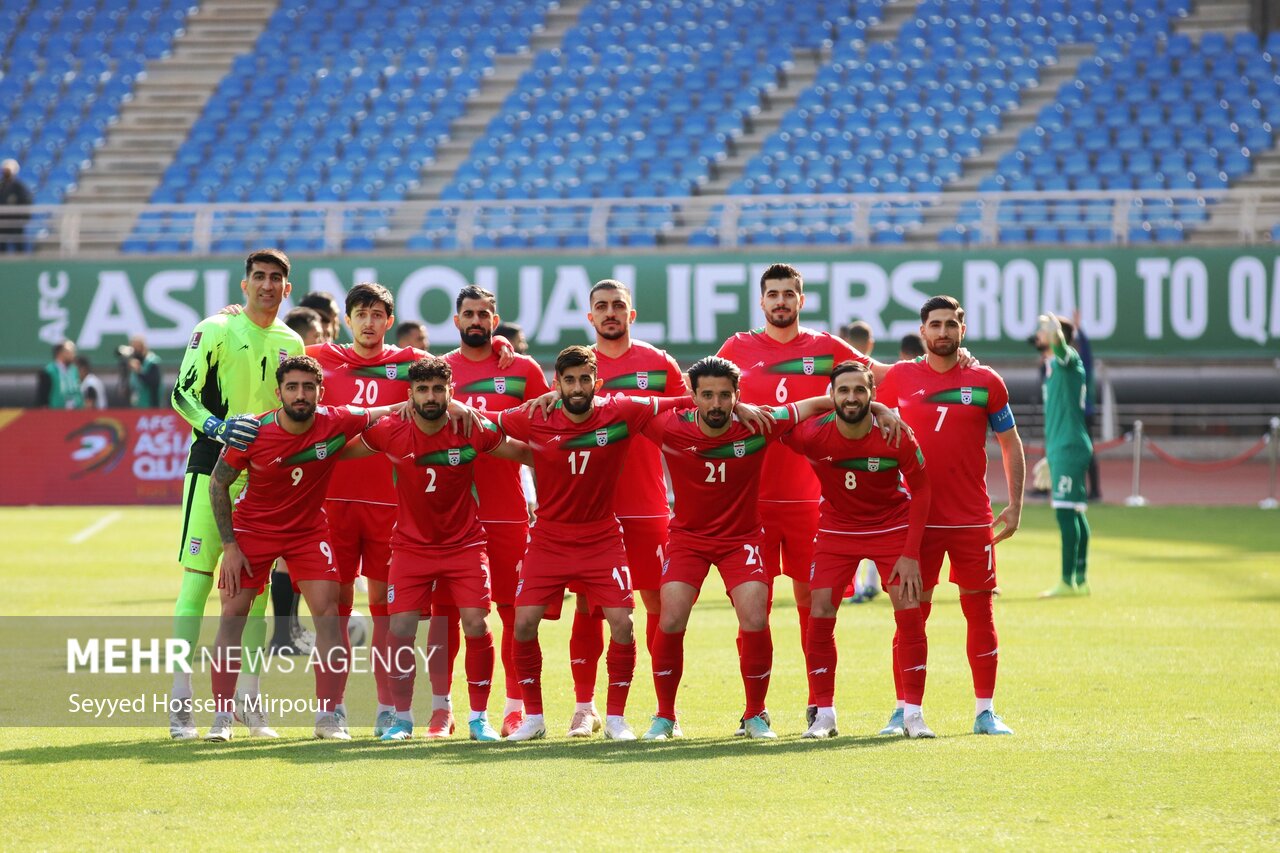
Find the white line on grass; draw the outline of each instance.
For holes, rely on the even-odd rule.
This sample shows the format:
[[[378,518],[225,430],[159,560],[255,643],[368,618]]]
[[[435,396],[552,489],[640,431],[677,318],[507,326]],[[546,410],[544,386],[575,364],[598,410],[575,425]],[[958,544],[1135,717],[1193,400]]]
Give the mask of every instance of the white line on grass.
[[[117,511],[109,513],[75,534],[68,539],[71,544],[81,544],[122,517],[122,513]]]

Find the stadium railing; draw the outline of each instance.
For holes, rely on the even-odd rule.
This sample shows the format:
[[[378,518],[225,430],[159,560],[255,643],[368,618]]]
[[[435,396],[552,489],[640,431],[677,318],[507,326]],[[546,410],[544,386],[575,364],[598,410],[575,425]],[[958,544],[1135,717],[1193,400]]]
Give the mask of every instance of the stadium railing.
[[[442,222],[452,238],[432,248],[447,251],[489,250],[590,249],[696,246],[703,248],[782,245],[819,248],[870,244],[879,230],[900,228],[906,241],[916,246],[939,246],[935,232],[894,222],[902,209],[952,211],[977,203],[983,215],[968,226],[974,233],[969,245],[1065,244],[1122,244],[1157,241],[1175,220],[1171,213],[1177,205],[1204,205],[1213,218],[1173,242],[1271,243],[1273,226],[1280,221],[1280,186],[1248,189],[984,192],[824,195],[757,195],[541,200],[223,204],[89,204],[6,207],[4,216],[36,215],[26,237],[33,251],[70,257],[127,251],[161,255],[239,254],[261,244],[274,244],[302,254],[418,249],[411,241],[429,212]],[[1105,203],[1108,217],[1071,227],[1046,202],[1076,202],[1093,211]],[[649,219],[635,213],[651,206],[670,206],[676,225],[655,233]],[[142,213],[163,224],[150,240],[137,234],[135,227]],[[688,222],[705,222],[712,213],[717,226],[694,229]],[[1049,230],[1057,239],[1030,238],[1040,229]],[[1009,239],[1011,224],[1028,239]],[[759,230],[759,217],[767,217],[769,230]]]

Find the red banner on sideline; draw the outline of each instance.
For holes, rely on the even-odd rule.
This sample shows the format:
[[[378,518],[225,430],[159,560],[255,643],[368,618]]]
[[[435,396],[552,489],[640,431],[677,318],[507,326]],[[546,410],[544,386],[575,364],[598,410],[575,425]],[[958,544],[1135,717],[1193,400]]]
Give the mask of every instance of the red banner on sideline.
[[[0,409],[0,484],[0,505],[180,504],[191,428],[181,417],[169,409],[51,410],[45,409]]]

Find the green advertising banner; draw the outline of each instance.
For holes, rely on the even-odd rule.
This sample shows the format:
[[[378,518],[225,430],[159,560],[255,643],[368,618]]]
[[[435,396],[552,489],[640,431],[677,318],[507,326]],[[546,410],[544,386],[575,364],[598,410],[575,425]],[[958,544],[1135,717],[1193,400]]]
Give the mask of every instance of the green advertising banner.
[[[687,362],[716,351],[729,334],[763,324],[758,302],[758,278],[768,264],[784,258],[804,275],[806,300],[801,321],[814,329],[833,330],[855,318],[869,322],[883,346],[918,328],[918,307],[929,295],[955,295],[967,309],[967,344],[982,357],[1023,356],[1040,312],[1078,313],[1098,355],[1108,357],[1272,358],[1280,353],[1280,252],[1275,248],[1100,248],[1096,249],[938,252],[621,254],[578,256],[515,255],[474,258],[423,256],[298,258],[292,275],[295,298],[310,290],[327,290],[339,296],[359,281],[379,281],[396,293],[398,320],[420,320],[427,323],[434,352],[454,348],[458,336],[451,322],[454,296],[462,285],[473,282],[496,293],[502,318],[523,324],[534,355],[544,361],[565,345],[593,340],[586,318],[589,287],[600,278],[616,278],[634,287],[639,318],[633,334]],[[28,367],[47,362],[52,344],[67,336],[96,363],[114,360],[114,348],[137,332],[172,366],[198,320],[239,299],[243,266],[235,259],[193,259],[74,261],[35,259],[0,263],[8,317],[0,344],[0,367]]]

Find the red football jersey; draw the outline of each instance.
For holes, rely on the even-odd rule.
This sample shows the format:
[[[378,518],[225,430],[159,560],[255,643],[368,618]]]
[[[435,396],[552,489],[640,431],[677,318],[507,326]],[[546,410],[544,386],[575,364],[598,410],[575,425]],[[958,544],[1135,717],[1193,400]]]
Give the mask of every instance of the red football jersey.
[[[548,418],[514,409],[499,414],[498,426],[506,434],[529,444],[533,451],[539,501],[538,518],[556,523],[583,524],[614,519],[614,492],[621,481],[620,474],[625,457],[633,451],[643,429],[658,411],[657,398],[596,397],[591,415],[582,423],[573,423],[565,413],[562,402],[558,402]]]
[[[685,397],[688,392],[679,366],[669,354],[646,343],[633,341],[628,351],[616,359],[597,351],[597,378],[603,382],[601,393],[606,396],[617,394],[644,394],[661,397]],[[631,448],[625,460],[621,476],[627,487],[617,490],[614,509],[618,517],[668,517],[669,510],[660,452],[651,442],[637,442]]]
[[[897,408],[903,420],[910,426],[930,466],[930,477],[934,490],[929,522],[930,527],[963,527],[991,525],[993,517],[986,485],[987,456],[986,439],[988,425],[1001,432],[1014,426],[1005,384],[996,372],[985,366],[963,368],[956,366],[944,373],[937,373],[926,361],[896,363],[877,389],[876,399],[884,405]]]
[[[738,539],[757,535],[762,527],[758,504],[762,471],[765,466],[766,450],[796,425],[797,413],[793,404],[771,410],[776,424],[769,435],[756,435],[735,418],[729,429],[718,437],[706,437],[697,421],[697,409],[672,410],[662,413],[646,428],[645,435],[658,445],[666,459],[675,494],[675,515],[669,527],[706,537]]]
[[[328,405],[387,406],[407,399],[409,387],[407,372],[410,364],[427,354],[416,349],[385,346],[377,356],[366,358],[359,356],[351,346],[327,343],[308,346],[305,352],[319,361],[324,372],[324,403]],[[353,460],[344,460],[333,473],[327,497],[331,499],[395,505],[396,499],[390,464],[383,457],[375,456]]]
[[[740,386],[742,402],[765,406],[787,404],[828,393],[830,373],[836,364],[849,360],[870,365],[869,359],[838,337],[801,327],[796,338],[786,344],[775,341],[762,327],[751,331],[735,334],[724,343],[717,355],[736,364],[742,371]],[[784,502],[819,501],[820,487],[810,468],[800,456],[781,444],[771,444],[766,453],[760,496],[760,500]]]
[[[454,396],[458,401],[494,416],[502,411],[544,394],[550,390],[542,370],[532,358],[519,354],[506,370],[499,369],[496,353],[481,361],[471,361],[458,349],[443,356],[453,370]],[[476,460],[475,480],[479,501],[479,517],[481,522],[528,522],[528,511],[520,481],[520,465],[516,462],[483,455]]]
[[[835,412],[806,420],[782,440],[805,457],[821,483],[820,529],[834,532],[879,533],[907,525],[912,499],[904,484],[918,486],[922,479],[924,458],[916,442],[905,434],[896,448],[883,438],[879,428],[873,424],[872,431],[861,439],[849,439],[840,434]]]
[[[467,437],[447,426],[434,435],[427,435],[413,421],[387,415],[363,433],[363,440],[368,447],[384,455],[395,468],[395,487],[400,503],[392,544],[392,548],[407,547],[444,552],[484,543],[487,537],[478,517],[473,488],[476,461],[501,444],[502,437],[493,424],[487,422]]]
[[[235,470],[249,469],[247,485],[234,505],[234,530],[269,535],[288,536],[319,531],[327,535],[328,526],[322,503],[340,451],[368,426],[368,413],[361,408],[318,406],[312,427],[300,435],[293,435],[280,427],[278,410],[260,415],[261,426],[257,437],[245,452],[227,446],[220,457]]]

